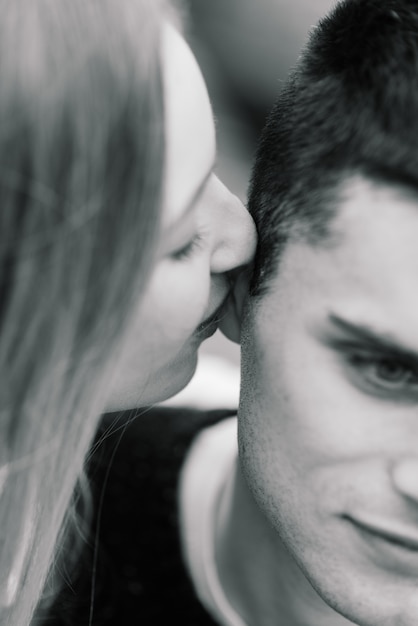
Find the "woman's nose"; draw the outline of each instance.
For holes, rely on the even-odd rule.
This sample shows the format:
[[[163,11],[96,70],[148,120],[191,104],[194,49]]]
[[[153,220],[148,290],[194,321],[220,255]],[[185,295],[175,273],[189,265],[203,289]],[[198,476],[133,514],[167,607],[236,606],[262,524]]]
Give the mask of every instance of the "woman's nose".
[[[214,220],[215,236],[213,242],[211,261],[211,273],[224,273],[249,264],[254,256],[256,245],[256,231],[254,223],[250,215],[240,200],[227,189],[216,177],[213,182],[214,204]]]

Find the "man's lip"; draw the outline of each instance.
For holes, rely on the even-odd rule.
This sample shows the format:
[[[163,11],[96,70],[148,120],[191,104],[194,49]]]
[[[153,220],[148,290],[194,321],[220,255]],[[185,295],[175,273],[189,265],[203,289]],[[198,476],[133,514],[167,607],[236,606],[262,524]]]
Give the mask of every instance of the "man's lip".
[[[211,315],[207,318],[196,328],[195,335],[199,336],[205,332],[209,328],[213,326],[218,325],[224,313],[225,306],[230,296],[231,291],[228,291],[226,295],[219,305]]]
[[[402,547],[411,551],[418,551],[418,529],[415,531],[409,527],[405,527],[397,522],[388,521],[383,519],[367,518],[363,516],[359,516],[353,517],[349,515],[344,515],[346,519],[365,532],[370,533],[392,544]]]

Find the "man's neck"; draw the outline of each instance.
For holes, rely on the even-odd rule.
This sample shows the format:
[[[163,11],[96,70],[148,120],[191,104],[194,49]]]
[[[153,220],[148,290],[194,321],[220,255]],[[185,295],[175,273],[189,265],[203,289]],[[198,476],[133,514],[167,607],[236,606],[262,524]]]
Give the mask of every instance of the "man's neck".
[[[344,618],[328,606],[315,591],[287,551],[276,532],[261,513],[247,487],[239,469],[237,468],[226,488],[220,505],[215,537],[216,547],[215,551],[220,582],[230,602],[249,626],[353,626],[352,622]]]

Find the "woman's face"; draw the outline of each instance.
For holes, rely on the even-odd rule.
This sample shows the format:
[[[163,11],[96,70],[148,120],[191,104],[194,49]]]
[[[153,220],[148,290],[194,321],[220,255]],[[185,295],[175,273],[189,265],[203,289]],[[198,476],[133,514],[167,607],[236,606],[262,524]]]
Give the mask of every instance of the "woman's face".
[[[215,131],[212,111],[204,81],[191,51],[181,36],[170,26],[165,26],[162,44],[162,55],[166,124],[166,161],[162,223],[156,261],[147,288],[142,296],[129,341],[125,348],[107,409],[116,410],[141,406],[162,400],[176,393],[188,383],[196,369],[198,348],[202,342],[216,331],[220,317],[224,314],[226,300],[230,294],[234,270],[248,264],[253,256],[256,240],[255,229],[251,218],[241,202],[227,190],[213,172],[216,150]]]

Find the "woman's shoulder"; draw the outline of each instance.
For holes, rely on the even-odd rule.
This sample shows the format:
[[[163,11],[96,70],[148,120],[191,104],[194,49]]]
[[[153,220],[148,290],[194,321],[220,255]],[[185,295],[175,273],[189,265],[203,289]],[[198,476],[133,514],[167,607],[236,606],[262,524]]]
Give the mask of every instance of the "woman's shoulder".
[[[51,621],[45,621],[45,626],[119,625],[129,626],[140,623],[164,626],[172,620],[173,615],[181,615],[184,623],[197,623],[203,626],[215,624],[196,598],[183,563],[179,534],[178,507],[178,484],[181,468],[193,441],[202,430],[231,416],[235,412],[231,409],[208,411],[167,407],[153,407],[104,415],[92,447],[87,468],[93,506],[93,520],[75,578],[65,585],[50,614]]]

